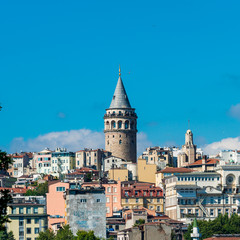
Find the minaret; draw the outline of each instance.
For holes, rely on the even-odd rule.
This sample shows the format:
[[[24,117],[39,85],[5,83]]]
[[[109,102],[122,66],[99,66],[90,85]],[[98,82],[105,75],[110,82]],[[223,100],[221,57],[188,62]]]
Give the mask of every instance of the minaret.
[[[187,155],[187,159],[186,160],[187,164],[190,164],[195,162],[196,158],[196,145],[194,145],[193,140],[193,134],[191,130],[189,129],[188,129],[185,135],[185,143],[182,147],[182,151]]]
[[[199,229],[197,225],[197,221],[195,217],[193,224],[193,232],[191,234],[191,238],[194,240],[199,240],[201,236],[200,232],[199,234]]]
[[[135,112],[135,109],[131,107],[130,103],[121,78],[121,70],[119,65],[119,76],[117,84],[112,100],[110,107],[106,109],[106,113],[104,116],[104,122],[105,144],[105,149],[110,152],[112,152],[112,155],[134,163],[136,163],[136,145],[137,137],[136,139],[137,127],[137,116]]]

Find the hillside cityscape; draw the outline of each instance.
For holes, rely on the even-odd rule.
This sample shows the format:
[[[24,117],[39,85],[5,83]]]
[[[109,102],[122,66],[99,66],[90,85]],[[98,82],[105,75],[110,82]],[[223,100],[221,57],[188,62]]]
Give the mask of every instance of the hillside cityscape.
[[[212,156],[205,155],[202,149],[197,147],[194,143],[194,136],[191,129],[186,129],[185,141],[181,147],[148,146],[141,155],[137,157],[137,144],[138,120],[137,111],[132,107],[123,83],[120,67],[119,76],[110,106],[106,111],[103,117],[105,140],[105,149],[81,149],[72,153],[62,146],[52,150],[47,147],[39,152],[21,152],[9,154],[1,152],[2,168],[0,177],[1,197],[10,196],[5,209],[1,215],[7,217],[8,221],[2,221],[2,230],[6,232],[1,235],[1,239],[17,239],[22,240],[45,239],[108,239],[124,240],[151,239],[209,239],[240,239],[239,231],[240,197],[240,150],[230,149],[223,150]],[[237,225],[236,229],[222,231],[216,227],[208,231],[202,227],[205,222],[214,223],[220,220],[223,224],[223,216],[226,224]],[[4,157],[9,160],[9,165],[4,166]]]

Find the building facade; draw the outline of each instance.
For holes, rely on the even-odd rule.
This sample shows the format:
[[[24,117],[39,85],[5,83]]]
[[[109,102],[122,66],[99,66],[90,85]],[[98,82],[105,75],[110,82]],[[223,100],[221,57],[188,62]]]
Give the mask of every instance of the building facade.
[[[97,170],[101,170],[101,167],[105,158],[111,155],[111,153],[106,151],[102,149],[95,149],[97,150],[89,149],[85,149],[76,152],[76,168],[89,167],[93,167]]]
[[[106,238],[106,203],[105,190],[102,188],[96,188],[92,189],[67,189],[65,198],[66,202],[66,219],[74,235],[76,235],[77,231],[80,230],[88,231],[92,230],[96,236],[102,238]]]
[[[163,192],[162,188],[159,187],[155,187],[155,184],[139,182],[132,182],[128,181],[130,182],[122,182],[122,192],[121,194],[122,208],[127,209],[133,209],[146,208],[150,210],[154,210],[158,212],[162,212],[164,211],[163,206],[164,203],[163,198]]]
[[[104,116],[104,122],[105,144],[105,150],[111,152],[113,156],[135,163],[136,162],[137,144],[137,116],[135,112],[135,109],[131,107],[130,103],[121,78],[121,73],[119,68],[119,77],[115,91],[112,100],[110,107],[106,109],[106,113]]]
[[[75,168],[75,153],[71,152],[68,152],[67,149],[63,148],[57,148],[53,153],[52,151],[51,166],[53,175],[55,175],[59,176],[59,175],[68,173],[69,170]]]
[[[69,190],[69,183],[62,182],[59,180],[55,180],[57,181],[49,181],[48,186],[48,192],[46,195],[47,206],[48,222],[48,227],[52,229],[55,227],[59,226],[60,227],[65,221],[65,204],[64,193],[68,188]]]
[[[182,147],[182,151],[178,156],[178,167],[182,167],[195,162],[196,158],[196,145],[194,145],[193,140],[193,134],[191,130],[189,129],[188,129],[185,135],[185,143]]]
[[[39,152],[34,154],[34,156],[33,160],[35,164],[37,171],[37,173],[49,174],[51,171],[51,153],[53,152],[48,149],[45,149]]]
[[[24,240],[29,240],[36,239],[41,231],[45,231],[48,227],[46,208],[46,202],[44,197],[38,197],[36,196],[32,197],[14,197],[11,203],[8,204],[7,212],[9,217],[10,221],[7,225],[7,231],[12,231],[14,235],[15,239]]]
[[[220,214],[228,214],[229,216],[233,213],[240,214],[240,168],[239,164],[234,166],[222,166],[216,167],[215,171],[205,172],[179,173],[165,178],[165,212],[169,217],[177,220],[186,222],[191,221],[196,217],[198,219],[214,219]]]

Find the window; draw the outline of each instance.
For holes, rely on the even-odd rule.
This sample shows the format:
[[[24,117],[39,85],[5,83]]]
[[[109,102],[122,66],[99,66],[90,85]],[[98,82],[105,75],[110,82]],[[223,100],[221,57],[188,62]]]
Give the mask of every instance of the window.
[[[122,140],[119,140],[119,144],[122,144]]]
[[[221,209],[218,209],[218,215],[222,214],[221,213]]]
[[[64,192],[65,191],[65,187],[56,187],[56,191],[59,192]]]
[[[27,214],[31,214],[31,207],[27,207]]]
[[[16,214],[16,208],[14,206],[12,209],[12,214]]]
[[[27,230],[26,228],[27,232],[26,230],[27,234],[31,234],[31,228],[27,228]]]
[[[97,199],[97,202],[101,202],[101,200],[99,199]]]
[[[107,207],[107,213],[110,213],[110,209],[111,208]]]
[[[195,211],[195,215],[198,216],[199,216],[199,210],[197,208]]]
[[[214,198],[212,197],[210,197],[210,204],[214,204]]]
[[[34,224],[39,224],[39,219],[37,218],[35,218],[34,222],[36,223]]]
[[[128,199],[125,199],[125,203],[128,203]]]
[[[27,218],[27,224],[31,224],[31,219],[29,218]]]
[[[108,187],[107,190],[110,194],[111,192],[111,187]]]
[[[31,240],[31,238],[26,238],[26,240]]]
[[[218,197],[218,204],[221,204],[221,197]]]
[[[114,188],[114,192],[116,193],[117,192],[117,188],[115,186]]]
[[[210,209],[210,216],[214,216],[214,209]]]
[[[19,210],[19,214],[23,214],[24,212],[24,211],[23,207],[20,207]]]
[[[190,209],[188,209],[188,214],[191,214],[192,210]]]
[[[35,228],[35,232],[34,230],[35,234],[37,234],[39,233],[39,228]]]
[[[228,197],[226,197],[225,202],[227,204],[229,204],[229,200]]]
[[[106,198],[106,199],[107,204],[108,203],[110,202],[109,197]]]
[[[229,214],[229,209],[226,209],[225,212],[227,214]]]
[[[157,198],[157,202],[159,203],[160,202],[160,198]]]
[[[38,212],[38,208],[36,207],[34,207],[34,214],[37,214]]]
[[[237,198],[233,197],[233,204],[236,204],[236,199]]]
[[[114,197],[113,199],[113,203],[114,201],[116,204],[117,200],[117,197]]]
[[[139,203],[139,198],[136,198],[136,203]]]
[[[80,199],[81,204],[82,203],[86,203],[87,201],[87,199]]]

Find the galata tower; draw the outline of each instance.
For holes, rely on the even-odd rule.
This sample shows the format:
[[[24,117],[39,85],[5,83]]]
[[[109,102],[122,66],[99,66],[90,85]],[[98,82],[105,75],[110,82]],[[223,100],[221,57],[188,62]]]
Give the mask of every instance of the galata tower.
[[[104,116],[104,122],[105,144],[105,149],[113,154],[112,155],[131,162],[136,163],[136,150],[137,136],[136,138],[137,130],[137,116],[135,112],[135,109],[131,107],[130,103],[121,78],[121,71],[119,66],[119,76],[117,84],[112,100],[110,107],[106,109],[106,113]]]

